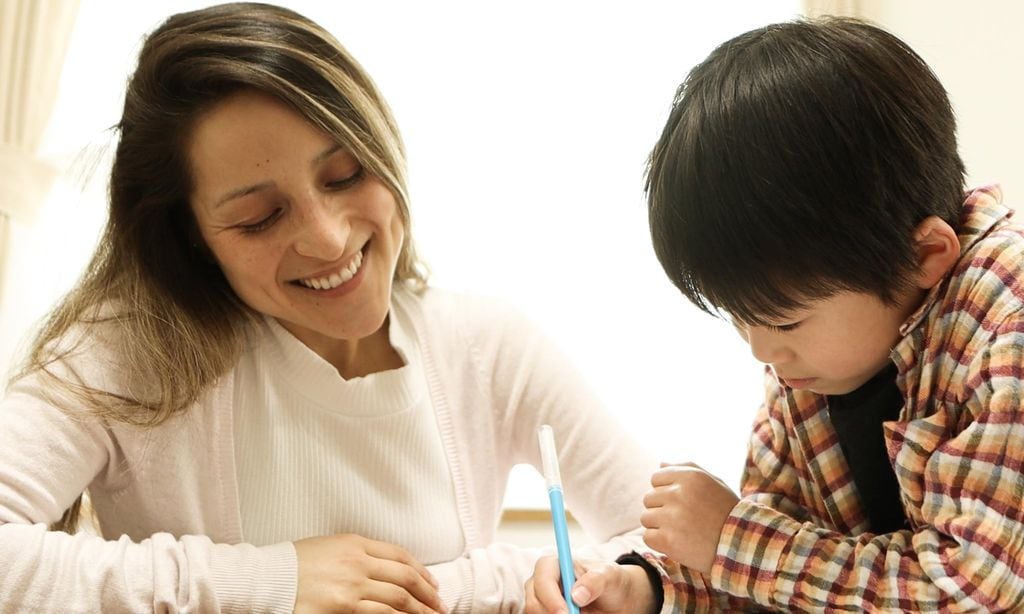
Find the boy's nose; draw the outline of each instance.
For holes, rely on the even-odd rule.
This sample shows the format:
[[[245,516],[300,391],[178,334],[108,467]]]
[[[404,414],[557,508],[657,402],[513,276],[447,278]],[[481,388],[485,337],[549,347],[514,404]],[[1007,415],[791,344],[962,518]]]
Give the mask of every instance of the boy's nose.
[[[760,362],[773,365],[787,362],[793,354],[779,334],[762,327],[749,327],[742,333],[749,345],[753,356]]]

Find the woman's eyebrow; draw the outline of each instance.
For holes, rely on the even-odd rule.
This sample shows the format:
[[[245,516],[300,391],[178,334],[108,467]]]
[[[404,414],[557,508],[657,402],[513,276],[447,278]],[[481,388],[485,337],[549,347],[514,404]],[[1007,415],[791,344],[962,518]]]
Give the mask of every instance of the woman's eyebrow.
[[[311,166],[316,166],[335,153],[344,148],[341,144],[333,144],[315,157],[311,162]]]
[[[263,182],[243,187],[230,191],[217,201],[213,208],[215,209],[229,201],[249,195],[272,186],[274,183],[272,180]],[[340,144],[333,144],[317,155],[311,160],[310,165],[314,167],[345,147]]]
[[[213,207],[214,210],[229,201],[243,197],[275,185],[273,181],[266,181],[263,182],[243,187],[230,191],[215,203]]]

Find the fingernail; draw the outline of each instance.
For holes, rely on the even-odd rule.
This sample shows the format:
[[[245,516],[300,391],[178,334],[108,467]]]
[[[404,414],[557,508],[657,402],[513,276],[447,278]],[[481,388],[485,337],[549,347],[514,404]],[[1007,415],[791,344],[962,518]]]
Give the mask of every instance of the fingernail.
[[[585,605],[591,601],[591,592],[585,587],[581,587],[574,588],[571,594],[574,602],[578,605]]]

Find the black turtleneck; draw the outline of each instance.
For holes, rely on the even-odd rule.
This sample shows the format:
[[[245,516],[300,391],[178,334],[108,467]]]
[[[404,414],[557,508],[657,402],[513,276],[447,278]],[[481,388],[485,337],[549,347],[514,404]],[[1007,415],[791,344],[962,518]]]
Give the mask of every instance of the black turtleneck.
[[[828,396],[829,414],[861,499],[873,533],[880,534],[893,532],[906,527],[907,520],[899,496],[899,487],[884,444],[882,422],[897,419],[904,402],[896,383],[896,366],[890,362],[889,365],[856,390],[845,394]]]

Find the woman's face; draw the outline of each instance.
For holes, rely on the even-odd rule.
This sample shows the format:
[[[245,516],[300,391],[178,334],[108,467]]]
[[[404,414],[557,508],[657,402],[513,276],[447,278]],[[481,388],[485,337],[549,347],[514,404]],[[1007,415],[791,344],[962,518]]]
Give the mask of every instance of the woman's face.
[[[190,200],[201,234],[234,291],[250,308],[274,318],[308,346],[318,351],[335,341],[363,339],[380,330],[388,312],[393,277],[405,230],[394,195],[378,178],[369,174],[350,152],[277,99],[255,92],[243,92],[224,99],[198,120],[187,148],[195,184]]]

